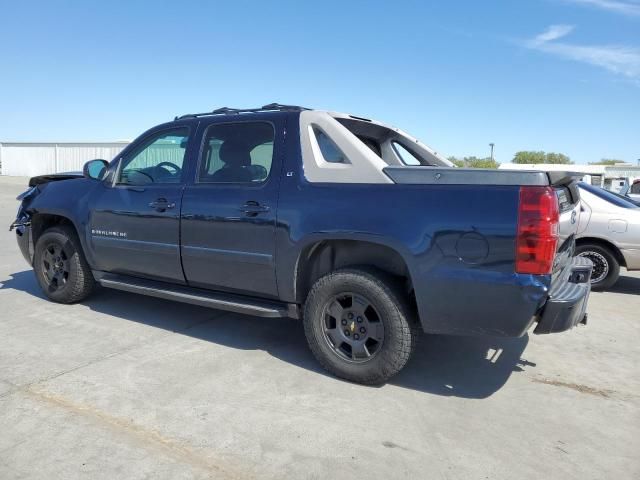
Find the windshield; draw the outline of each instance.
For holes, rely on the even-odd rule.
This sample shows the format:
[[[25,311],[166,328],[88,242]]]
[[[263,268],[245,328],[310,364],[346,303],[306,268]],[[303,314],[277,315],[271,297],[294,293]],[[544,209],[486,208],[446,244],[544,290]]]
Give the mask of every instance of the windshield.
[[[584,182],[580,182],[579,187],[608,202],[617,206],[624,208],[638,208],[638,206],[631,201],[616,195],[611,192],[595,186],[588,184]]]

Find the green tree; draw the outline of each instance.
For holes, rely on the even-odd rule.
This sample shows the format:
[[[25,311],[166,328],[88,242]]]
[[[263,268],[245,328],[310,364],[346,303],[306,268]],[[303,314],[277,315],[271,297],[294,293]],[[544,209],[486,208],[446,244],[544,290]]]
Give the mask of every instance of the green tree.
[[[474,156],[466,157],[462,158],[462,159],[453,156],[447,158],[458,167],[469,168],[485,168],[496,169],[499,167],[500,163],[488,157],[482,158],[478,158]]]
[[[596,162],[591,162],[588,164],[593,165],[605,165],[609,166],[618,164],[622,164],[627,163],[623,160],[613,159],[601,159],[600,161]]]
[[[534,164],[545,163],[545,152],[541,151],[518,151],[514,156],[512,163],[523,164]]]
[[[545,163],[550,164],[573,164],[569,157],[563,154],[559,153],[547,153],[545,156]]]
[[[523,164],[573,164],[569,157],[563,154],[551,152],[547,153],[543,151],[519,151],[514,156],[512,163]]]

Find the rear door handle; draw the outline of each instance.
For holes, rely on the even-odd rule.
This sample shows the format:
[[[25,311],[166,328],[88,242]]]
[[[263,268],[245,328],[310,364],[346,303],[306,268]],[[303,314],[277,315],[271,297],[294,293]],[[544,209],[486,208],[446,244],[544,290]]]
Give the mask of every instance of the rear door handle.
[[[159,198],[159,199],[149,203],[149,207],[153,208],[159,212],[163,212],[169,209],[171,209],[175,208],[176,204],[173,202],[168,202],[167,199],[163,198]]]
[[[243,212],[248,216],[255,216],[261,213],[267,213],[270,209],[267,205],[262,205],[255,201],[248,201],[239,209]]]

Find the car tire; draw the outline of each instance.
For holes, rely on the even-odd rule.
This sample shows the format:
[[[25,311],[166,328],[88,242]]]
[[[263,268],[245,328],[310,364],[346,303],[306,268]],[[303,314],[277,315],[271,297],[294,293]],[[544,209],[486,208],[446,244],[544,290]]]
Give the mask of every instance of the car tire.
[[[582,244],[576,247],[576,255],[587,258],[592,261],[594,265],[591,280],[591,288],[596,291],[608,289],[615,284],[619,276],[620,265],[612,251],[606,247],[596,244]]]
[[[95,284],[91,270],[85,258],[77,236],[74,230],[67,226],[57,226],[47,229],[38,239],[35,246],[34,261],[33,266],[38,283],[45,294],[50,300],[60,303],[68,304],[78,302],[86,298],[92,291]]]
[[[413,308],[397,282],[391,277],[372,270],[351,268],[336,271],[322,277],[312,286],[304,306],[304,330],[309,345],[315,357],[324,368],[336,376],[354,382],[365,384],[381,384],[400,371],[409,360],[420,335]]]

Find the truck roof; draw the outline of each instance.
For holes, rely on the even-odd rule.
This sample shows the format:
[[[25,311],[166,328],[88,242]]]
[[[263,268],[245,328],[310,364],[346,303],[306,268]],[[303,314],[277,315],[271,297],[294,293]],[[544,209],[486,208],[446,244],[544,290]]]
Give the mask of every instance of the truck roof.
[[[180,116],[176,116],[173,120],[178,120],[205,116],[242,114],[264,112],[275,111],[298,112],[312,109],[300,106],[279,104],[280,103],[272,103],[256,108],[244,108],[222,107],[215,109],[210,112],[206,112],[189,114],[185,114]]]
[[[346,113],[326,110],[322,110],[295,105],[291,105],[276,103],[271,103],[260,107],[252,108],[221,107],[208,112],[194,113],[175,116],[174,121],[209,116],[228,116],[243,114],[250,114],[274,112],[298,112],[311,111],[325,113],[335,118],[350,119],[356,121],[365,122],[370,124],[400,132],[400,129],[376,120]]]

